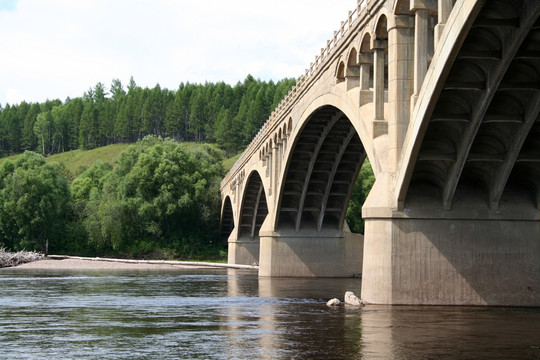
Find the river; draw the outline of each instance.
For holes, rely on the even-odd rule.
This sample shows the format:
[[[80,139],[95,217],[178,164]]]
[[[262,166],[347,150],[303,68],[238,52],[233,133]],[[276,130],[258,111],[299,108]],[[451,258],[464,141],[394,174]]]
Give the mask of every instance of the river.
[[[1,269],[0,274],[0,347],[2,359],[540,359],[540,308],[369,306],[363,308],[347,307],[329,308],[324,304],[331,297],[343,298],[345,290],[359,291],[361,279],[282,279],[260,278],[253,272],[233,270],[117,271],[46,271]]]

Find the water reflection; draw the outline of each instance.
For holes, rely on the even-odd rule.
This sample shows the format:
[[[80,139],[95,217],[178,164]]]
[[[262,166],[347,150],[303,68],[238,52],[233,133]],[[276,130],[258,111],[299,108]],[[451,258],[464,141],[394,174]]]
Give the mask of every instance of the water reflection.
[[[177,358],[224,359],[344,359],[540,359],[540,309],[496,308],[370,306],[363,308],[348,307],[328,308],[324,303],[331,297],[342,297],[346,290],[359,291],[359,279],[289,279],[259,278],[253,273],[235,270],[154,272],[61,272],[41,273],[1,270],[0,278],[0,347],[3,351],[2,358],[12,359],[75,358],[94,359]]]

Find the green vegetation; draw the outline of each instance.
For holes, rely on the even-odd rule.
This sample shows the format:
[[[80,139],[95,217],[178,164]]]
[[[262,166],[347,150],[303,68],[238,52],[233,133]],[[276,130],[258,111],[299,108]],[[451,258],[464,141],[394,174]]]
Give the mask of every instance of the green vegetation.
[[[64,165],[57,162],[49,162],[41,155],[31,152],[26,152],[15,160],[5,160],[0,166],[0,246],[16,250],[27,249],[38,249],[44,252],[48,241],[50,252],[86,255],[107,255],[137,257],[185,258],[220,258],[226,252],[223,244],[217,243],[220,205],[219,184],[225,173],[223,166],[224,152],[214,145],[202,144],[184,144],[168,139],[148,137],[122,150],[114,165],[98,159],[70,182],[72,175]],[[58,159],[72,165],[79,161],[71,161],[75,156],[67,156]],[[112,152],[101,149],[101,154]],[[108,150],[118,150],[110,146]]]
[[[68,225],[71,221],[70,200],[70,194],[64,168],[59,163],[47,163],[42,156],[32,152],[27,152],[14,161],[6,160],[0,167],[0,246],[18,250],[27,249],[39,249],[45,253],[49,241],[59,247],[68,233]]]
[[[69,151],[62,153],[53,155],[46,158],[47,162],[57,162],[63,164],[70,173],[74,176],[78,176],[85,170],[99,160],[111,164],[113,164],[114,159],[119,156],[121,152],[128,148],[129,144],[114,144],[86,151],[81,149]]]
[[[238,153],[238,154],[227,159],[223,161],[223,166],[226,172],[227,172],[231,169],[242,154],[243,153]]]
[[[373,171],[367,157],[361,168],[353,189],[353,192],[350,199],[346,216],[346,220],[352,232],[364,234],[364,221],[362,217],[362,207],[375,181]]]
[[[175,90],[162,89],[158,84],[152,89],[138,87],[132,77],[126,89],[118,79],[114,79],[108,91],[103,83],[98,83],[81,97],[64,100],[49,100],[40,104],[23,102],[18,105],[0,106],[0,157],[29,150],[47,156],[77,149],[93,149],[112,144],[132,143],[148,135],[167,137],[183,142],[187,141],[215,143],[229,155],[238,154],[248,144],[270,114],[295,83],[295,79],[286,79],[276,82],[265,82],[249,77],[233,86],[224,83],[182,84]]]

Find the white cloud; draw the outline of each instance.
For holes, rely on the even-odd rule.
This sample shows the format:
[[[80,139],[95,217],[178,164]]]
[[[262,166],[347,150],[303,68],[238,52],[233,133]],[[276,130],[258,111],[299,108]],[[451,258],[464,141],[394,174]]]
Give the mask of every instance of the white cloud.
[[[225,81],[231,83],[243,80],[248,73],[266,80],[300,76],[325,44],[339,24],[356,5],[356,0],[276,0],[269,2],[258,2],[246,0],[200,0],[196,1],[176,0],[19,0],[14,10],[0,12],[0,42],[2,49],[0,62],[0,104],[16,100],[43,101],[48,98],[60,98],[80,96],[99,81],[109,85],[113,78],[119,78],[125,85],[132,74],[139,85],[153,87],[156,83],[174,90],[180,82]]]

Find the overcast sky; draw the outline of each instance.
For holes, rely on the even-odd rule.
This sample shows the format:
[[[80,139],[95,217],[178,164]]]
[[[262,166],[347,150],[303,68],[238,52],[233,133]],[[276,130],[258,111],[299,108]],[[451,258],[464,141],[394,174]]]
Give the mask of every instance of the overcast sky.
[[[347,15],[348,11],[355,8],[357,0],[140,0],[0,0],[0,103],[39,102],[50,99],[82,96],[87,89],[102,81],[108,89],[112,79],[117,78],[126,86],[131,75],[140,87],[154,87],[158,82],[162,88],[176,89],[181,81],[199,83],[224,81],[231,84],[241,81],[249,74],[264,80],[301,76]]]

